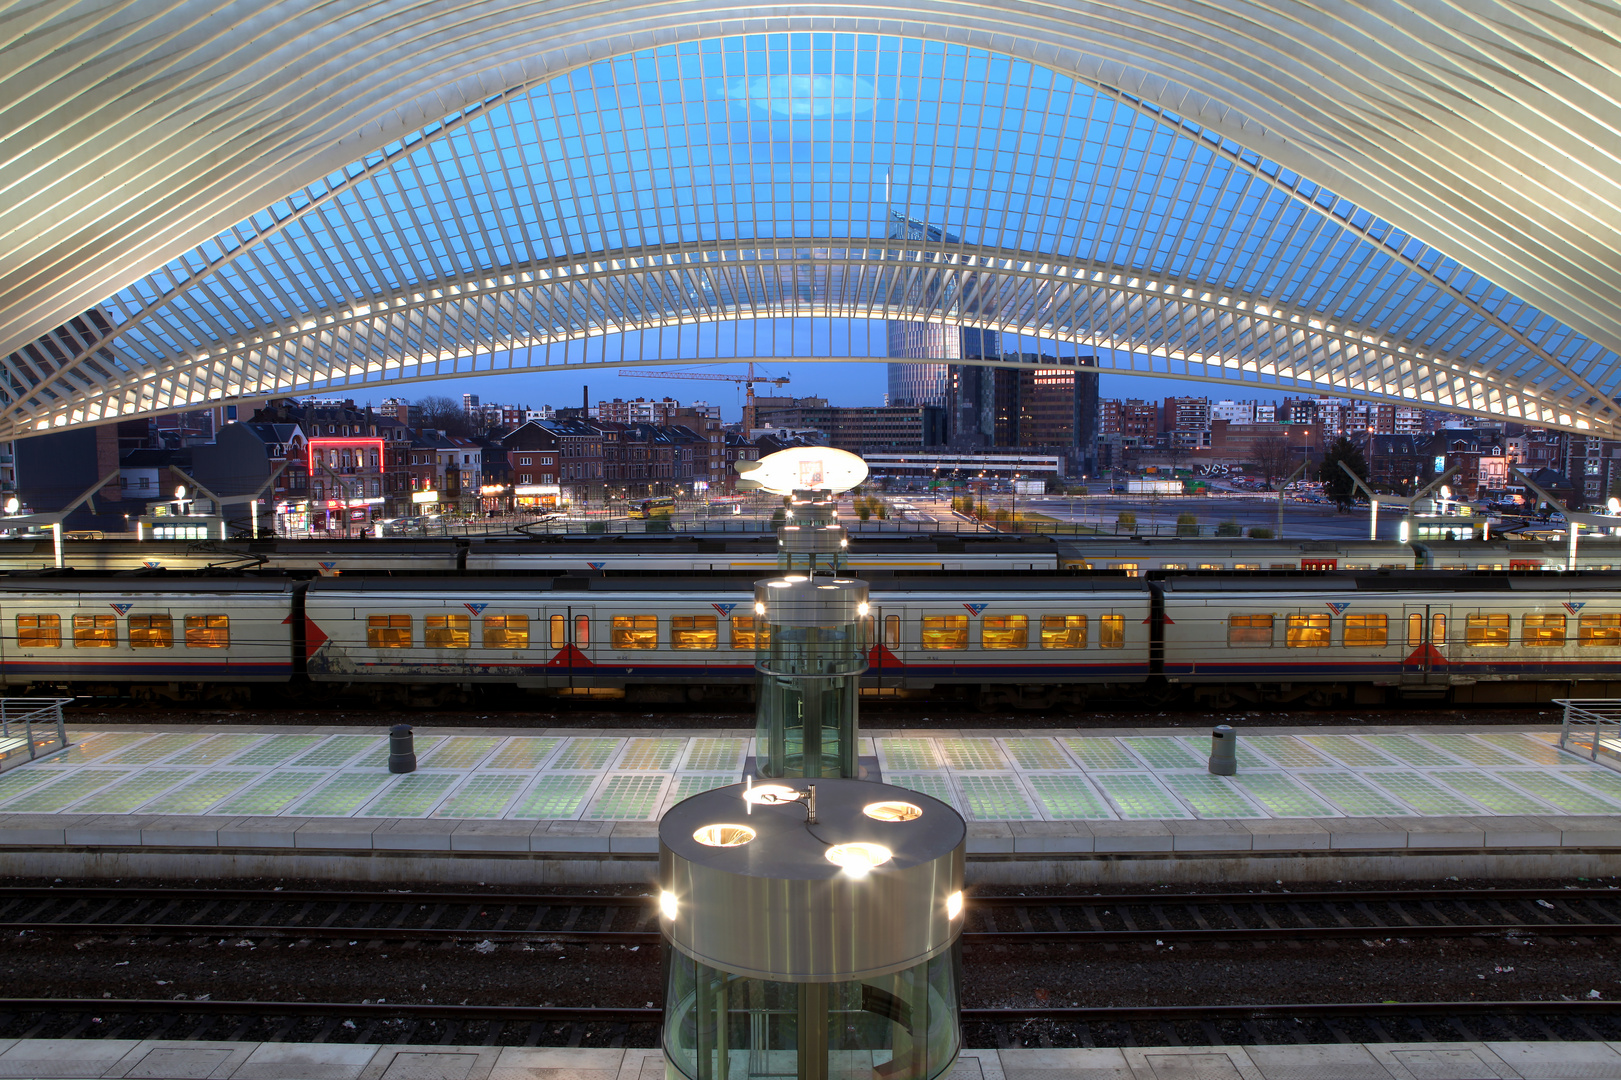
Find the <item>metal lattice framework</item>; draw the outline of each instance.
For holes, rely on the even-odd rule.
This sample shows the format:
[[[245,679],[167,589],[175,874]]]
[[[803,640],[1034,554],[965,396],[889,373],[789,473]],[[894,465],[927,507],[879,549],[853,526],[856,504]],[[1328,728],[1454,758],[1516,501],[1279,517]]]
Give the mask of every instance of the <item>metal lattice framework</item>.
[[[1613,237],[1612,163],[1591,142],[1562,149],[1567,176],[1550,182],[1550,140],[1616,112],[1593,68],[1614,55],[1605,42],[1565,26],[1563,66],[1531,92],[1520,75],[1486,91],[1462,46],[1518,50],[1504,70],[1548,52],[1551,14],[1531,9],[1392,9],[1386,39],[1355,63],[1330,31],[1364,40],[1379,9],[1325,4],[1306,15],[1237,4],[1226,14],[1166,3],[1128,32],[1108,4],[1079,4],[1062,19],[1043,8],[1051,48],[1007,31],[1037,19],[1037,9],[1011,5],[999,35],[963,11],[890,26],[888,10],[798,5],[825,18],[682,21],[679,5],[616,6],[610,26],[639,13],[639,29],[566,42],[552,16],[521,5],[445,3],[432,20],[404,4],[364,4],[345,19],[268,4],[253,27],[268,50],[254,56],[197,33],[194,5],[104,12],[94,35],[61,4],[37,7],[8,47],[14,76],[56,74],[0,110],[10,166],[0,217],[13,258],[0,273],[0,335],[9,334],[0,435],[155,412],[229,398],[437,378],[450,374],[721,358],[880,359],[883,319],[983,326],[1133,372],[1408,401],[1574,428],[1610,428],[1621,375],[1609,266],[1578,263]],[[1517,92],[1542,110],[1538,125],[1494,117],[1493,169],[1466,160],[1462,126],[1441,140],[1431,113],[1413,113],[1415,56],[1430,64],[1445,44],[1459,83],[1429,89],[1454,115]],[[1485,278],[1345,195],[1390,209],[1492,274]],[[175,77],[164,96],[111,62],[138,54]],[[291,99],[268,65],[306,72],[326,96]],[[502,68],[506,33],[521,25],[540,35]],[[78,78],[41,52],[80,40]],[[1391,163],[1427,143],[1429,178]],[[404,132],[426,108],[473,102]],[[30,347],[28,334],[94,307]],[[1166,38],[1174,15],[1183,46],[1174,66]],[[837,25],[904,35],[804,32]],[[1237,64],[1235,42],[1273,67]],[[83,178],[91,160],[110,170],[97,185]],[[1192,90],[1223,89],[1233,109]],[[384,37],[410,49],[369,54]],[[1095,51],[1069,49],[1089,27]],[[85,139],[96,116],[106,145]],[[171,183],[161,208],[151,180]],[[175,161],[207,165],[183,177]]]

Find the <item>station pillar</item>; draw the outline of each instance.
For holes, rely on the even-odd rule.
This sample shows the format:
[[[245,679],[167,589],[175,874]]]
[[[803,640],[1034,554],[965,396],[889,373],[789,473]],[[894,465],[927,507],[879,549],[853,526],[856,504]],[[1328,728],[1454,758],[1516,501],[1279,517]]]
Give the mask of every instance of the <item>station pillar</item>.
[[[785,522],[778,529],[778,571],[785,574],[841,574],[846,566],[849,544],[847,531],[838,523],[836,499],[829,492],[800,490],[793,493]]]
[[[756,770],[761,777],[858,777],[859,678],[867,668],[866,625],[869,609],[867,583],[855,579],[796,575],[755,583],[757,697]]]
[[[787,1076],[810,1080],[877,1076],[890,1080],[932,1080],[951,1069],[960,1048],[961,933],[965,824],[952,807],[924,795],[884,784],[846,779],[796,780],[719,788],[687,799],[667,812],[660,825],[659,908],[664,947],[665,1009],[662,1039],[668,1080],[739,1080]]]

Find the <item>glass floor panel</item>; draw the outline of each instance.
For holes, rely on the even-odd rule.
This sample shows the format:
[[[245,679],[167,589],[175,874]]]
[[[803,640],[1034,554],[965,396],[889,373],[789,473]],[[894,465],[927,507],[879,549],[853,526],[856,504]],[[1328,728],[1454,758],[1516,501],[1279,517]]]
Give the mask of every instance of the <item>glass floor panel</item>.
[[[1607,814],[1616,812],[1621,807],[1565,780],[1540,772],[1528,770],[1496,773],[1497,777],[1525,790],[1568,813],[1577,814]]]
[[[729,771],[736,772],[741,770],[748,741],[742,738],[706,737],[692,738],[682,769],[701,771]]]
[[[1464,794],[1496,814],[1511,815],[1548,813],[1548,805],[1533,798],[1519,790],[1477,771],[1469,770],[1437,771],[1432,776]]]
[[[17,767],[0,774],[0,803],[21,793],[36,785],[48,780],[61,779],[60,774],[37,767],[30,768]]]
[[[875,740],[885,770],[929,770],[941,768],[941,762],[931,740],[923,738],[881,738]]]
[[[295,761],[294,765],[304,767],[335,767],[345,765],[364,751],[380,744],[386,745],[385,741],[375,736],[353,735],[338,735],[331,738]],[[386,750],[383,764],[386,764]]]
[[[613,738],[572,737],[549,767],[555,770],[584,769],[600,769],[606,766],[618,747],[620,740]]]
[[[1557,767],[1579,765],[1580,761],[1560,751],[1551,744],[1528,735],[1516,733],[1480,733],[1474,737],[1538,765]]]
[[[1243,819],[1264,818],[1266,814],[1243,797],[1242,793],[1224,776],[1173,773],[1162,776],[1161,780],[1185,803],[1191,807],[1199,819]]]
[[[990,820],[1003,821],[1036,819],[1037,815],[1016,778],[1009,776],[961,775],[957,777],[966,807],[966,816],[974,820]]]
[[[939,746],[949,768],[967,771],[986,771],[1006,769],[1008,765],[994,738],[945,738],[938,740]]]
[[[139,773],[109,788],[104,789],[75,804],[72,809],[79,813],[129,813],[146,801],[193,776],[193,770],[154,770]]]
[[[522,769],[529,770],[537,768],[546,761],[563,741],[560,737],[515,737],[510,739],[483,766],[487,769]]]
[[[1041,801],[1049,820],[1108,820],[1114,816],[1105,802],[1080,775],[1068,775],[1039,774],[1025,778],[1027,783]]]
[[[886,774],[884,778],[886,783],[930,796],[960,810],[958,798],[952,790],[948,778],[942,774],[932,773],[902,773]]]
[[[1248,743],[1278,765],[1288,769],[1317,768],[1332,768],[1337,764],[1319,754],[1309,746],[1292,736],[1244,736],[1238,741],[1241,747]]]
[[[1205,768],[1208,760],[1200,758],[1179,739],[1172,737],[1130,737],[1119,740],[1153,769],[1182,769]]]
[[[1453,768],[1460,762],[1418,739],[1404,735],[1369,735],[1360,736],[1363,741],[1409,765],[1424,768]]]
[[[696,794],[737,783],[738,779],[736,773],[720,774],[697,774],[687,773],[676,778],[676,787],[673,801],[679,802]]]
[[[1027,770],[1042,770],[1073,769],[1074,765],[1052,738],[1004,738],[1001,743],[1019,768]]]
[[[1127,774],[1110,773],[1096,775],[1092,778],[1113,803],[1122,819],[1185,819],[1193,817],[1192,813],[1156,782],[1154,777],[1146,773]]]
[[[144,813],[196,814],[206,810],[262,775],[256,772],[242,771],[222,771],[207,773],[143,806]]]
[[[55,812],[95,791],[128,775],[129,769],[85,769],[69,774],[46,787],[34,790],[4,806],[5,812]]]
[[[602,792],[593,803],[586,816],[589,820],[646,820],[652,817],[661,803],[667,778],[662,775],[640,775],[616,774],[608,777]]]
[[[507,816],[516,819],[573,819],[578,815],[582,804],[599,779],[594,775],[542,775]]]
[[[460,777],[454,774],[440,773],[414,773],[401,776],[380,795],[368,804],[357,816],[372,817],[418,818],[428,815]]]
[[[1344,735],[1308,735],[1300,737],[1303,741],[1352,768],[1393,767],[1399,763],[1353,737]]]
[[[1367,783],[1355,773],[1343,772],[1313,772],[1299,778],[1335,804],[1349,817],[1403,816],[1409,813],[1407,808],[1387,793]]]
[[[262,816],[277,815],[295,800],[326,779],[330,774],[323,772],[281,772],[269,775],[265,780],[216,809],[216,813]]]
[[[381,743],[353,763],[354,767],[363,768],[387,768],[391,754],[389,740],[384,739]],[[445,740],[443,736],[414,736],[413,742],[414,750],[420,764],[425,756]]]
[[[294,810],[295,814],[313,816],[349,816],[370,799],[393,775],[386,772],[342,773],[301,803]]]
[[[686,740],[681,738],[630,738],[616,768],[626,770],[666,771],[673,768],[677,759],[686,747]]]
[[[176,756],[169,763],[175,765],[193,765],[206,766],[218,763],[264,739],[264,734],[234,733],[219,735]]]
[[[445,800],[434,812],[433,816],[443,818],[482,819],[500,818],[508,805],[528,783],[528,777],[502,774],[480,774],[472,777]]]
[[[1564,779],[1577,781],[1586,786],[1596,790],[1608,798],[1621,802],[1621,775],[1601,766],[1563,775]]]
[[[78,765],[90,761],[97,760],[133,744],[152,737],[151,733],[122,733],[93,733],[42,764],[50,766]]]
[[[1254,773],[1246,774],[1242,772],[1232,779],[1251,798],[1263,806],[1273,815],[1279,817],[1331,817],[1339,815],[1291,778],[1280,773]]]
[[[1473,765],[1487,767],[1510,767],[1522,764],[1519,760],[1468,735],[1462,734],[1427,734],[1424,740]]]
[[[1474,803],[1437,785],[1419,773],[1403,771],[1371,771],[1363,774],[1364,778],[1374,783],[1422,815],[1467,815],[1479,813],[1479,808]]]
[[[1139,769],[1142,765],[1112,737],[1072,737],[1061,740],[1069,751],[1087,770]]]
[[[232,764],[239,766],[277,766],[321,741],[324,736],[316,735],[275,735],[245,753]]]
[[[459,736],[445,739],[425,755],[419,754],[419,763],[425,767],[439,769],[471,769],[477,767],[482,760],[503,741],[503,737],[475,736]]]
[[[141,765],[152,764],[184,748],[199,742],[208,737],[202,734],[171,733],[158,736],[122,752],[108,756],[102,763],[112,765]]]

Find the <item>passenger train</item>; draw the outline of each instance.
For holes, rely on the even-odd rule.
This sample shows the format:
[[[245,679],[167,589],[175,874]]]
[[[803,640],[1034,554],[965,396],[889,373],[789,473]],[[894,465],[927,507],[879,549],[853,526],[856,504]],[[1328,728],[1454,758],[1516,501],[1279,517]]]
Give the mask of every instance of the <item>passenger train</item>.
[[[1609,696],[1621,692],[1621,575],[1344,572],[1269,574],[1165,571],[1154,576],[880,571],[865,574],[871,588],[866,695],[943,697],[991,707],[1076,707],[1116,701],[1193,702],[1221,708],[1243,703],[1372,704],[1413,696],[1457,702],[1530,702],[1558,696]],[[752,577],[727,573],[632,577],[587,573],[519,578],[346,576],[299,581],[280,575],[14,575],[0,579],[0,691],[238,701],[266,691],[278,703],[356,699],[403,706],[440,706],[490,692],[657,702],[745,702],[752,693],[761,626],[753,612]]]

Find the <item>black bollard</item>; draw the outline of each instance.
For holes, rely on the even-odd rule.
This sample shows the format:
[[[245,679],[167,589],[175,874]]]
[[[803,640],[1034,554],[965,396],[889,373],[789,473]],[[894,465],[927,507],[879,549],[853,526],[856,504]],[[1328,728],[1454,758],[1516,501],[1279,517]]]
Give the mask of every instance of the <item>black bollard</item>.
[[[388,768],[391,773],[402,774],[416,772],[417,760],[415,753],[413,729],[408,725],[401,724],[390,727]]]
[[[1208,771],[1214,775],[1235,775],[1237,771],[1236,750],[1236,734],[1233,728],[1228,725],[1222,724],[1215,727],[1212,732],[1212,746],[1208,764]]]

